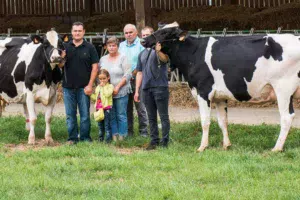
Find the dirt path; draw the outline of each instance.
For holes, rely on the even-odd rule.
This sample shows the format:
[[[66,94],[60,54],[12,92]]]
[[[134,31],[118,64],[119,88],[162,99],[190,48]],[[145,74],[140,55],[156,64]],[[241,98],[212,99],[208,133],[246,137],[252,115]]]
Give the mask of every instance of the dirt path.
[[[276,108],[228,108],[228,119],[229,123],[243,124],[247,124],[249,125],[253,124],[258,125],[263,123],[270,124],[279,124],[280,121],[278,109]],[[198,109],[192,108],[170,107],[170,117],[171,121],[176,122],[184,122],[191,121],[200,120],[199,113]],[[2,116],[17,115],[22,115],[23,109],[21,105],[13,104],[8,106]],[[65,109],[63,103],[59,103],[55,106],[54,115],[59,116],[65,116]],[[300,113],[299,110],[296,110],[296,116],[293,122],[293,127],[297,127],[300,128],[300,115],[297,116],[297,113]],[[36,108],[38,112],[43,112],[44,107],[38,104]],[[217,111],[213,110],[212,116],[216,119],[216,112]]]

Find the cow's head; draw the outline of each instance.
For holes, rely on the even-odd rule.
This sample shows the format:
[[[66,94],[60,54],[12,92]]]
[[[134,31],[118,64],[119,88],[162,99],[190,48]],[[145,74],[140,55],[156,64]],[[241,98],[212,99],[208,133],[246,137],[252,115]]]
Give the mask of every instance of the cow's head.
[[[53,70],[57,64],[61,62],[62,59],[60,55],[62,51],[64,48],[62,39],[61,39],[56,31],[52,30],[46,33],[45,36],[41,37],[43,36],[33,35],[31,38],[34,44],[42,44],[43,54],[48,62],[51,66]]]
[[[150,48],[154,47],[157,42],[161,42],[163,48],[164,44],[172,42],[184,41],[187,36],[187,32],[182,30],[179,28],[179,24],[176,22],[173,23],[164,25],[160,25],[160,29],[154,32],[154,33],[147,37],[143,39],[141,39],[141,44],[146,48]]]

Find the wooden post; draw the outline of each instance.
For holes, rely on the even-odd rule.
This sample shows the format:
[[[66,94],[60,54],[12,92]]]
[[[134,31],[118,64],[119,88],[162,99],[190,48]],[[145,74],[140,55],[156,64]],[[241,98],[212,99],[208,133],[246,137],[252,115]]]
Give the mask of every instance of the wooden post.
[[[92,14],[92,8],[93,2],[91,2],[95,0],[85,0],[84,3],[85,1],[84,9],[85,7],[84,11],[85,9],[84,15],[85,13],[85,17],[90,17]]]
[[[224,3],[226,5],[231,5],[232,4],[231,0],[225,0]]]
[[[136,26],[139,32],[140,32],[142,28],[146,25],[148,26],[152,26],[151,19],[151,8],[150,10],[151,4],[151,0],[134,0],[136,1],[135,6],[136,4],[135,11]]]

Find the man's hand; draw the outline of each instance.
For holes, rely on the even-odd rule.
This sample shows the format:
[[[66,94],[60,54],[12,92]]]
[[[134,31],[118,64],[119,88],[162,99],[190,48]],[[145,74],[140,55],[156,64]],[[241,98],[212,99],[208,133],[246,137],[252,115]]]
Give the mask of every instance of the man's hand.
[[[61,58],[62,58],[59,64],[58,63],[58,67],[62,68],[62,66],[63,68],[66,60],[65,59],[66,55],[66,51],[64,49],[61,54]]]
[[[134,99],[135,102],[140,102],[139,96],[139,92],[135,92]]]
[[[160,43],[158,42],[157,41],[155,48],[156,53],[157,52],[161,51],[161,47],[162,48]]]
[[[63,58],[63,60],[66,56],[66,51],[64,49],[61,53],[61,58]]]
[[[84,88],[84,93],[89,96],[91,95],[93,91],[92,86],[89,86],[89,85]]]

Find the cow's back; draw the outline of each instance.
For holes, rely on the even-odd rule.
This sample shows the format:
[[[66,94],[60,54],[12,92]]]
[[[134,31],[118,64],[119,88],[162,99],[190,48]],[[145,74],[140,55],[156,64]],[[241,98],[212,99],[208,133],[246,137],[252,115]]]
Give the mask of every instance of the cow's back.
[[[29,39],[17,38],[6,38],[5,40],[1,40],[0,45],[1,52],[0,57],[0,93],[6,93],[9,98],[15,98],[18,94],[17,88],[17,84],[24,81],[26,71],[26,67],[30,62],[30,55],[34,54],[34,51],[30,53],[30,50],[35,50],[30,45],[31,41]]]

